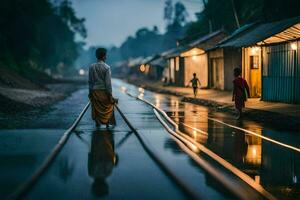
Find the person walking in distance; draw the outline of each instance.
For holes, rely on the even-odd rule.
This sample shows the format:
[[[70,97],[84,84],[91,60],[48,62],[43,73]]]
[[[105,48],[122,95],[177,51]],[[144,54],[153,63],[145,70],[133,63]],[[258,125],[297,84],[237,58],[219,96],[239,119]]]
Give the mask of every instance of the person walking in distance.
[[[235,68],[234,71],[233,90],[232,102],[233,100],[235,103],[235,107],[238,113],[237,119],[240,119],[242,116],[242,110],[245,106],[245,101],[247,101],[247,98],[250,96],[249,87],[246,80],[241,77],[241,69],[239,68]]]
[[[201,85],[201,84],[199,80],[196,76],[196,73],[193,73],[193,79],[191,79],[189,83],[192,83],[193,92],[194,94],[194,98],[198,97],[197,96],[198,91],[198,87],[202,86]]]

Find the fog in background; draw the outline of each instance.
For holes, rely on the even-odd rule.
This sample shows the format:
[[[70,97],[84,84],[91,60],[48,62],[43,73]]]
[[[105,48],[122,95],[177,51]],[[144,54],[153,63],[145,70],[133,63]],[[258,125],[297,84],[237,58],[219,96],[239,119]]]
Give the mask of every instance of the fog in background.
[[[152,28],[153,26],[157,26],[160,32],[165,32],[164,11],[165,0],[72,0],[73,6],[77,15],[86,19],[85,25],[88,31],[88,36],[85,41],[88,46],[119,46],[125,41],[128,36],[133,35],[139,28],[144,27]],[[188,16],[187,21],[192,21],[196,20],[195,13],[200,11],[203,9],[202,0],[180,0],[185,6],[189,15]],[[178,1],[172,1],[175,3]]]

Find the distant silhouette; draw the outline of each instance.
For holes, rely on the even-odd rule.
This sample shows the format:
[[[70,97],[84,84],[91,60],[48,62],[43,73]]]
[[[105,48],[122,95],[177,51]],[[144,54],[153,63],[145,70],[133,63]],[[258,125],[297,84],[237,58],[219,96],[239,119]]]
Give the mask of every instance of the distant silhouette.
[[[110,67],[105,63],[107,50],[103,48],[98,48],[96,51],[96,57],[98,60],[98,62],[93,64],[89,67],[89,97],[91,102],[92,108],[92,117],[95,122],[98,128],[101,124],[106,124],[108,128],[109,124],[114,125],[116,124],[114,114],[114,105],[116,102],[112,95],[111,75],[111,71]]]
[[[240,119],[242,116],[242,110],[245,106],[245,101],[247,101],[247,98],[250,96],[249,87],[246,80],[241,77],[241,69],[239,68],[235,68],[234,70],[234,74],[233,87],[234,85],[232,100],[233,101],[235,102],[235,108],[237,109],[238,113],[237,119]]]
[[[91,146],[91,150],[88,157],[88,172],[89,176],[93,177],[94,181],[91,188],[94,195],[98,197],[105,196],[109,194],[109,187],[106,182],[106,178],[111,175],[113,168],[117,163],[117,156],[115,153],[113,134],[108,130],[98,130],[93,133],[92,137]]]
[[[190,80],[190,83],[192,83],[193,92],[194,94],[194,98],[198,97],[197,96],[198,91],[198,87],[200,87],[201,85],[200,81],[199,80],[196,76],[196,73],[193,73],[193,79]],[[197,85],[199,84],[199,86]]]

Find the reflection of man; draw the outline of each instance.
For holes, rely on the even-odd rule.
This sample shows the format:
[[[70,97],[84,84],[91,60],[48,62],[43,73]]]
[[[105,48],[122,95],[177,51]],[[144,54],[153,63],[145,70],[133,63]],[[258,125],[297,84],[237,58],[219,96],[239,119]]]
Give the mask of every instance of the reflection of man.
[[[92,192],[97,196],[104,196],[109,193],[109,189],[105,179],[112,173],[113,168],[117,162],[117,157],[114,151],[114,141],[112,133],[108,130],[104,130],[100,131],[98,130],[93,133],[92,137],[91,146],[91,150],[89,154],[88,161],[88,170],[89,176],[93,177],[94,181],[92,187]]]

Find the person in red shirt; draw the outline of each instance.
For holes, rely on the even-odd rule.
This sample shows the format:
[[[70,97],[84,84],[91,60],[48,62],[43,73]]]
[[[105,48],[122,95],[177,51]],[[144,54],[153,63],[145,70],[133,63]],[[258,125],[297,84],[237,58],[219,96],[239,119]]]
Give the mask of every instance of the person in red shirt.
[[[233,92],[232,101],[236,102],[235,103],[235,108],[237,109],[238,113],[237,119],[240,119],[242,116],[242,110],[245,106],[245,100],[246,102],[249,95],[250,97],[249,87],[246,80],[241,77],[241,69],[239,68],[235,68],[234,71],[234,77],[235,77],[233,81]]]

